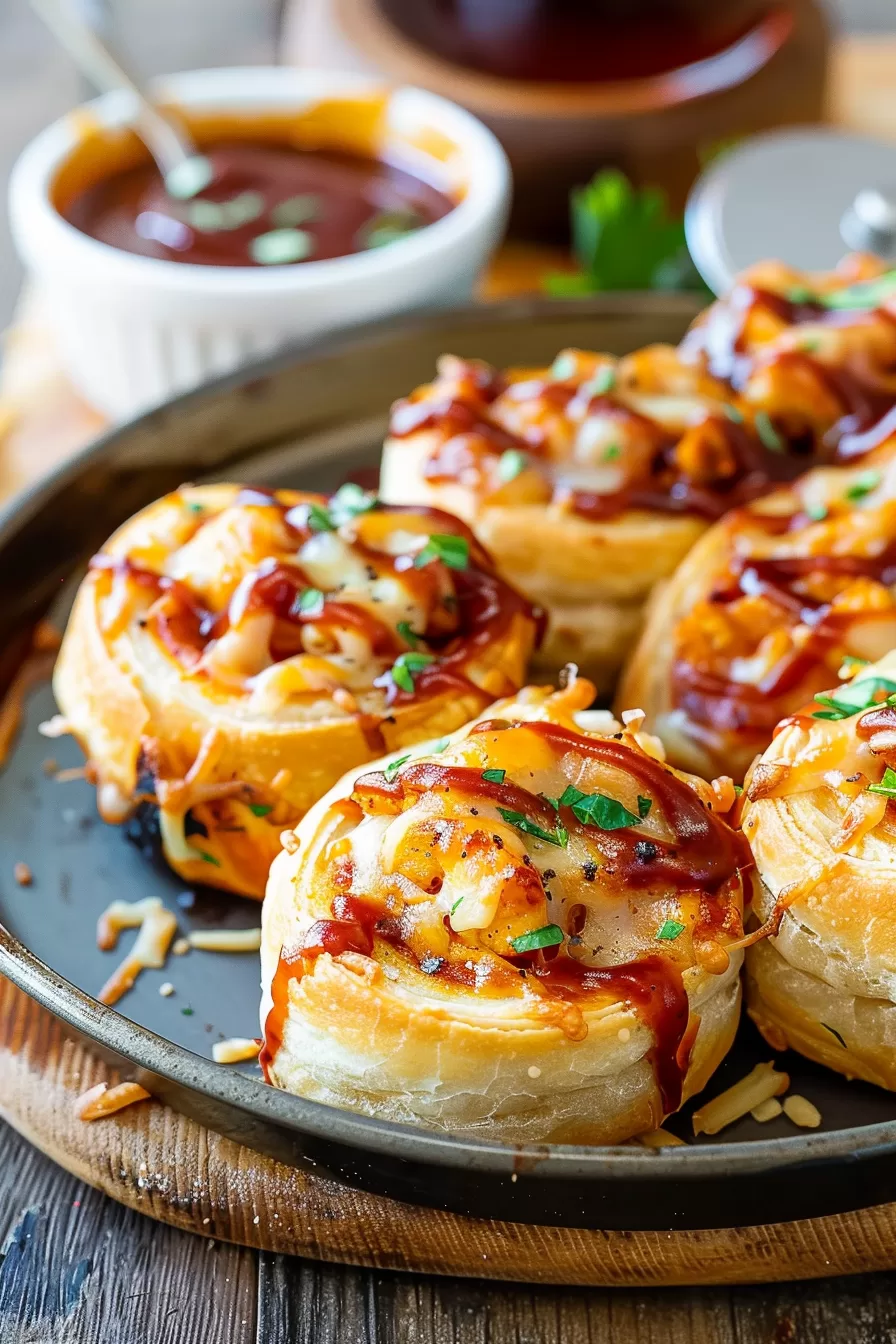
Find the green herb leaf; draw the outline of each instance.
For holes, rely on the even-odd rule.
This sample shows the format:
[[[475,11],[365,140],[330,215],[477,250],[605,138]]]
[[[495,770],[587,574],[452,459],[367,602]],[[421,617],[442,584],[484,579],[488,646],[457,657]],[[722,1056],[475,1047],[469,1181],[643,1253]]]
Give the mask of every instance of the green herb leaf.
[[[197,501],[189,501],[187,504],[188,511],[195,514],[200,514],[204,512],[206,507],[204,504]]]
[[[612,365],[603,365],[591,378],[582,384],[581,392],[588,397],[597,397],[605,395],[611,391],[616,383],[616,371]]]
[[[365,490],[354,482],[347,482],[332,496],[329,502],[330,512],[338,527],[378,507],[380,502],[375,493]]]
[[[754,417],[754,426],[761,441],[768,451],[776,453],[783,453],[787,450],[785,443],[775,428],[768,414],[763,411],[758,411]]]
[[[394,779],[401,767],[411,759],[411,753],[408,753],[388,763],[385,767],[383,773],[387,781],[391,782]]]
[[[221,860],[213,855],[207,852],[200,850],[195,851],[201,859],[207,863],[214,866],[221,867]]]
[[[258,265],[278,265],[295,263],[307,259],[313,250],[314,242],[311,233],[295,228],[279,228],[256,236],[249,244],[249,254]]]
[[[336,531],[336,524],[327,507],[313,502],[307,509],[307,526],[314,532]]]
[[[868,470],[861,473],[852,484],[844,493],[844,498],[852,502],[856,502],[864,498],[880,485],[882,476],[879,470]]]
[[[514,449],[508,449],[502,453],[498,463],[498,475],[500,480],[506,483],[515,479],[527,467],[527,457],[524,452]]]
[[[308,587],[297,595],[293,602],[290,614],[307,616],[311,617],[318,616],[323,612],[325,599],[324,594],[321,590]]]
[[[819,295],[817,300],[823,307],[836,310],[863,309],[873,309],[896,293],[896,270],[891,270],[872,280],[858,283],[841,290]]]
[[[185,1007],[181,1009],[181,1015],[186,1017],[190,1017],[194,1015],[194,1009],[191,1007]]]
[[[414,563],[416,568],[421,568],[435,559],[441,560],[447,567],[457,570],[465,570],[469,562],[469,543],[466,538],[450,534],[432,534],[423,549],[417,553]]]
[[[505,769],[487,769],[482,771],[481,778],[485,781],[499,784],[503,784],[505,779],[506,773]]]
[[[410,694],[414,693],[414,677],[427,666],[436,661],[434,656],[413,651],[409,651],[399,655],[391,669],[391,676],[395,685]]]
[[[821,1024],[838,1042],[844,1049],[848,1048],[842,1035],[835,1029],[823,1022]]]
[[[315,221],[321,216],[321,197],[311,193],[301,193],[288,198],[274,206],[270,213],[272,222],[279,228],[292,227]]]
[[[726,403],[723,408],[725,414],[732,422],[740,424],[744,422],[744,414],[736,407]]]
[[[420,637],[412,628],[408,621],[403,620],[398,622],[396,628],[398,635],[413,649],[419,647]]]
[[[664,941],[671,941],[677,939],[681,933],[685,931],[685,925],[675,920],[667,919],[657,931],[656,935],[656,939]]]
[[[273,805],[267,804],[250,803],[249,808],[253,815],[259,818],[262,818],[270,814],[273,810]]]
[[[861,657],[850,655],[846,655],[838,672],[838,677],[845,679],[853,677],[861,667],[869,665],[869,660]]]
[[[884,677],[871,677],[841,688],[832,696],[819,694],[814,697],[815,701],[826,708],[813,713],[812,717],[830,720],[841,720],[876,706],[879,702],[877,698],[881,690],[891,694],[896,693],[896,683]]]
[[[567,830],[559,823],[554,831],[548,831],[532,822],[521,813],[499,807],[497,810],[505,822],[524,833],[561,848],[567,848],[569,838]]]
[[[689,256],[686,245],[682,220],[670,213],[664,192],[656,187],[636,189],[621,171],[610,167],[597,173],[590,183],[572,191],[570,201],[573,250],[581,272],[577,275],[554,275],[547,277],[547,286],[552,293],[567,295],[609,290],[692,289],[707,292]]]
[[[445,751],[450,743],[450,737],[445,737],[438,739],[429,749],[429,754],[440,754]]]
[[[805,286],[796,285],[785,291],[785,296],[788,301],[795,304],[799,304],[810,303],[816,301],[816,297],[812,290]]]
[[[640,818],[646,818],[651,809],[653,800],[651,798],[638,795],[637,800],[638,810]]]
[[[459,907],[463,901],[465,897],[461,896],[453,903],[450,910],[450,914],[453,915]]]
[[[187,210],[187,219],[190,226],[197,231],[208,233],[214,233],[224,230],[228,227],[226,214],[220,205],[215,202],[200,199],[191,202]]]
[[[519,936],[511,940],[511,945],[514,951],[519,954],[531,952],[544,948],[562,944],[564,937],[562,929],[555,924],[549,924],[541,928]]]
[[[180,200],[189,200],[197,195],[212,183],[214,176],[213,165],[207,157],[202,155],[193,155],[178,164],[165,175],[165,189],[170,197]]]
[[[559,353],[555,358],[550,368],[549,373],[550,378],[560,381],[564,381],[574,376],[578,367],[578,362],[575,352],[566,350]]]
[[[603,456],[603,460],[607,462],[618,460],[621,455],[621,447],[616,444],[610,444],[604,451]]]
[[[358,232],[357,240],[360,247],[367,250],[389,245],[404,238],[425,226],[426,221],[414,210],[384,210],[373,216]]]
[[[867,791],[876,794],[882,795],[889,798],[896,798],[896,770],[887,766],[881,781],[877,784],[873,784],[869,785]]]
[[[591,825],[604,830],[614,830],[638,824],[641,819],[647,813],[642,813],[640,817],[626,808],[616,800],[600,793],[586,794],[569,785],[559,799],[560,805],[569,806],[576,817],[582,824]],[[649,810],[650,800],[646,800]]]
[[[817,338],[805,338],[800,343],[798,349],[804,353],[811,354],[815,353],[820,349],[821,343]]]
[[[808,518],[813,521],[823,521],[828,515],[828,510],[827,506],[820,504],[814,504],[806,507],[805,513]]]

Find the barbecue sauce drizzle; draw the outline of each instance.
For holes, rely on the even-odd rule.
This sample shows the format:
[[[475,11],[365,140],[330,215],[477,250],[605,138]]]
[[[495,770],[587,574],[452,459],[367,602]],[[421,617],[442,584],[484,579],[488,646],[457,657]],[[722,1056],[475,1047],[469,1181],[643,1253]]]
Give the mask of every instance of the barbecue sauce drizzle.
[[[498,576],[488,554],[469,530],[453,516],[434,508],[377,505],[377,509],[394,517],[399,528],[402,516],[424,517],[433,531],[466,538],[470,557],[464,570],[451,570],[454,603],[447,630],[419,632],[436,660],[414,675],[414,692],[403,691],[386,673],[386,707],[449,691],[476,693],[483,704],[492,698],[467,677],[464,670],[494,641],[502,637],[518,614],[535,621],[537,639],[542,638],[545,616]],[[365,635],[376,657],[395,658],[405,647],[395,631],[363,606],[326,596],[320,614],[303,613],[297,609],[297,597],[310,585],[299,564],[273,560],[261,561],[245,601],[244,612],[272,612],[277,622],[269,650],[274,663],[300,652],[300,644],[290,637],[290,626],[297,632],[302,625],[356,629]],[[93,571],[108,571],[168,600],[153,615],[154,630],[164,647],[189,671],[195,668],[209,642],[223,635],[229,626],[228,609],[212,613],[184,582],[160,575],[127,558],[99,553],[89,562]],[[273,507],[279,510],[286,527],[295,534],[297,550],[311,535],[305,504],[291,505],[280,501],[274,491],[246,486],[235,498],[234,507]],[[431,592],[438,559],[417,570],[405,556],[393,556],[366,546],[358,537],[350,545],[371,564],[392,565],[406,586],[411,586],[424,598]],[[197,518],[197,531],[209,518]],[[505,694],[516,688],[508,681]]]
[[[601,394],[588,399],[587,412],[602,411],[639,425],[656,439],[656,451],[646,472],[616,492],[605,494],[553,485],[553,465],[545,458],[543,434],[536,427],[519,436],[499,425],[489,415],[489,406],[508,386],[496,371],[484,372],[482,365],[457,361],[470,392],[448,396],[435,392],[418,400],[398,401],[393,408],[390,433],[399,440],[424,430],[439,431],[443,441],[433,449],[423,473],[432,484],[476,476],[483,458],[513,449],[524,452],[544,474],[556,500],[561,499],[576,513],[594,520],[610,519],[631,508],[694,515],[711,520],[766,493],[772,485],[794,479],[810,465],[856,460],[896,431],[896,410],[893,392],[844,369],[834,368],[805,351],[785,350],[773,356],[773,366],[802,372],[819,384],[843,409],[838,421],[808,451],[802,434],[788,440],[787,432],[778,432],[788,451],[775,451],[765,446],[754,431],[722,414],[708,414],[705,423],[722,442],[735,466],[733,472],[708,485],[695,482],[674,462],[675,436],[659,424]],[[746,328],[752,311],[764,307],[789,326],[809,321],[834,326],[877,319],[896,323],[889,310],[831,311],[814,302],[795,302],[761,287],[739,285],[725,301],[715,303],[681,343],[683,354],[704,361],[711,375],[741,391],[760,360],[746,349]],[[581,389],[565,382],[542,379],[512,386],[560,411],[581,395]]]
[[[586,737],[550,722],[513,723],[491,720],[473,726],[471,733],[487,733],[522,727],[549,742],[559,756],[573,750],[628,772],[658,807],[675,835],[674,843],[654,842],[656,859],[648,866],[637,858],[638,827],[607,831],[581,823],[567,806],[560,807],[559,818],[568,830],[588,837],[624,888],[644,889],[666,884],[678,890],[700,890],[709,898],[701,902],[701,918],[717,929],[725,919],[728,906],[721,900],[752,862],[745,840],[703,804],[697,794],[659,762],[614,740]],[[551,949],[548,955],[538,952],[494,959],[510,984],[521,970],[535,979],[549,997],[575,1004],[602,992],[629,1003],[653,1035],[650,1054],[664,1115],[679,1109],[694,1033],[689,1031],[689,1001],[678,966],[658,951],[617,966],[594,967]],[[317,957],[325,952],[335,957],[348,951],[372,957],[378,937],[412,955],[402,943],[400,919],[384,918],[383,910],[356,896],[338,894],[331,903],[332,918],[314,921],[299,948],[281,951],[272,986],[272,1006],[265,1024],[261,1066],[268,1082],[288,1016],[290,983],[299,980]],[[352,799],[342,804],[349,820],[358,821],[364,816],[364,800],[389,801],[399,813],[408,795],[456,792],[519,812],[529,819],[553,827],[559,815],[546,800],[515,784],[484,780],[480,769],[419,761],[406,766],[390,780],[380,771],[357,778]],[[456,962],[442,961],[435,971],[475,993],[477,975]],[[346,886],[352,883],[351,863],[339,876]]]

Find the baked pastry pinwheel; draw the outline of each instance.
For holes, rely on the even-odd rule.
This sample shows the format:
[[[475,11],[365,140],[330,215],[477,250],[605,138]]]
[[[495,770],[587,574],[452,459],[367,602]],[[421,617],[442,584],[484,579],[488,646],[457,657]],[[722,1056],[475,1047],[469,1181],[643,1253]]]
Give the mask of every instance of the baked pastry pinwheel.
[[[806,273],[775,261],[761,262],[739,276],[731,291],[708,308],[695,323],[680,347],[683,358],[731,386],[740,404],[758,426],[805,454],[805,459],[849,461],[866,454],[896,429],[896,271],[886,271],[881,260],[853,253],[832,273]]]
[[[896,783],[896,653],[876,663],[861,668],[850,682],[832,687],[780,724],[774,740],[752,771],[746,785],[742,824],[755,858],[758,878],[754,912],[771,936],[748,949],[746,981],[749,1013],[774,1048],[789,1047],[843,1074],[896,1090]]]
[[[85,749],[104,820],[124,822],[143,804],[157,812],[163,854],[182,877],[261,898],[282,829],[292,825],[346,770],[391,750],[451,731],[522,682],[538,624],[528,603],[497,575],[487,554],[459,520],[424,509],[388,509],[356,486],[346,486],[329,501],[323,496],[218,485],[183,488],[148,507],[123,526],[94,559],[78,594],[55,671],[54,688],[63,719]]]
[[[638,633],[643,604],[658,580],[669,576],[710,522],[819,463],[859,458],[877,446],[896,425],[896,271],[880,277],[878,263],[854,257],[841,273],[813,278],[771,262],[749,273],[727,298],[712,306],[677,349],[657,344],[621,358],[567,349],[547,369],[498,371],[481,363],[443,356],[435,379],[394,406],[383,458],[381,492],[387,500],[445,507],[469,522],[507,576],[546,610],[549,626],[535,666],[553,671],[570,660],[607,692]]]
[[[572,676],[563,691],[528,688],[448,740],[353,771],[309,812],[272,868],[263,910],[263,1067],[270,1083],[301,1095],[391,1120],[512,1141],[617,1142],[652,1128],[704,1084],[729,1047],[738,1022],[743,869],[751,863],[745,843],[723,818],[735,797],[730,779],[711,786],[665,767],[658,742],[637,732],[637,714],[624,729],[605,711],[586,711],[595,687]]]
[[[876,659],[896,646],[896,438],[864,458],[865,466],[815,469],[790,486],[725,517],[703,536],[669,582],[659,587],[650,605],[644,630],[617,690],[617,703],[642,707],[649,730],[661,736],[672,762],[707,776],[723,772],[740,781],[753,758],[767,746],[778,721],[836,681],[843,661]]]

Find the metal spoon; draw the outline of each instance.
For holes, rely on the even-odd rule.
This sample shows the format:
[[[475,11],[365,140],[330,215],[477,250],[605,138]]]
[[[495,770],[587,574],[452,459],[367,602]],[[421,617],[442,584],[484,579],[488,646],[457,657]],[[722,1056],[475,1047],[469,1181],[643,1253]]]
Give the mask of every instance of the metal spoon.
[[[76,10],[70,0],[29,0],[32,7],[73,60],[87,80],[102,92],[127,89],[139,105],[135,127],[156,163],[171,194],[180,197],[193,196],[211,181],[211,166],[198,151],[183,127],[154,104],[138,82],[122,66],[118,59]]]

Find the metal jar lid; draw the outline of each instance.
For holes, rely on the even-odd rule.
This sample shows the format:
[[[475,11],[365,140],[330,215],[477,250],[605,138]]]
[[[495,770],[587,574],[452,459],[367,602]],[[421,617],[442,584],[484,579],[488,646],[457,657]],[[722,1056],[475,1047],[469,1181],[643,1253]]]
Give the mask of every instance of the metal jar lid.
[[[776,258],[804,270],[832,269],[847,250],[873,251],[885,259],[896,259],[896,146],[862,136],[819,127],[775,132],[753,137],[713,162],[695,183],[686,207],[685,224],[688,246],[701,274],[714,293],[724,292],[738,272],[761,259]]]

